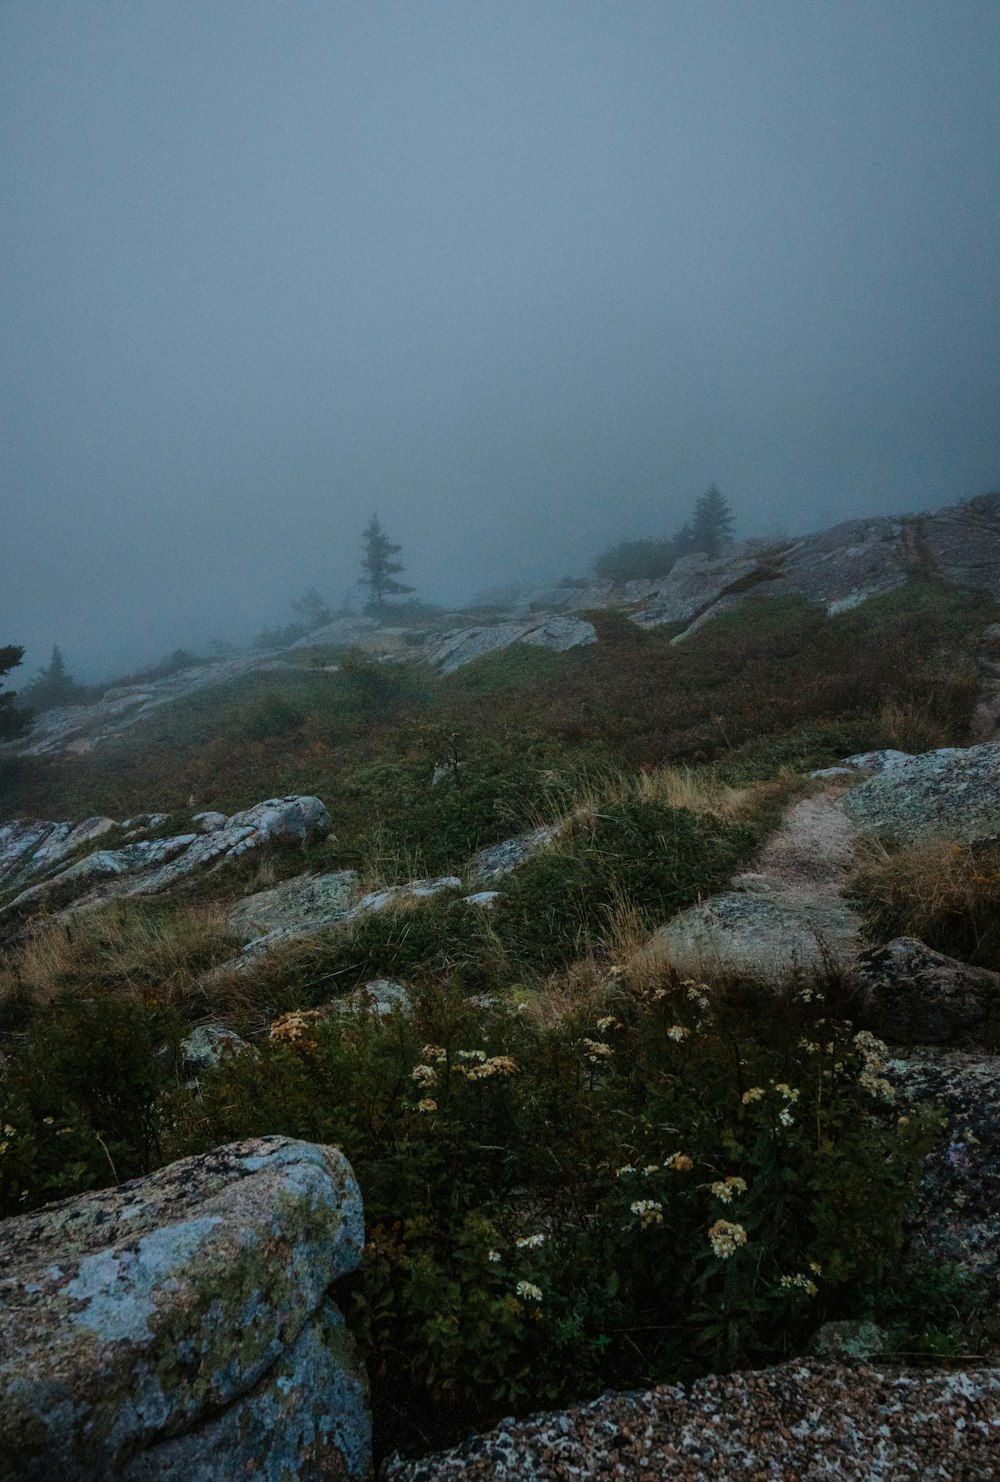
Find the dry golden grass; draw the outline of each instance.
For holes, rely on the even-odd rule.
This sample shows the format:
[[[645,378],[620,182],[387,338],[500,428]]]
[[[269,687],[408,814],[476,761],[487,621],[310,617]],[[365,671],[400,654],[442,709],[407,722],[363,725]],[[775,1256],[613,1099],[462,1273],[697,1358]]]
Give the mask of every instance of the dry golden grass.
[[[199,980],[207,968],[238,950],[238,941],[228,930],[224,908],[216,903],[185,904],[168,910],[117,902],[101,908],[42,923],[23,943],[6,957],[0,970],[0,997],[13,993],[25,994],[40,1005],[50,1004],[63,993],[106,991],[180,1004],[200,993]]]
[[[903,935],[916,937],[937,949],[988,967],[1000,968],[1000,843],[983,843],[968,847],[945,841],[930,841],[891,853],[875,838],[866,838],[859,846],[859,867],[853,888],[864,908],[869,931],[877,939]]]
[[[929,703],[906,703],[888,699],[881,707],[878,723],[884,747],[912,753],[917,753],[953,744],[954,728],[933,712]]]

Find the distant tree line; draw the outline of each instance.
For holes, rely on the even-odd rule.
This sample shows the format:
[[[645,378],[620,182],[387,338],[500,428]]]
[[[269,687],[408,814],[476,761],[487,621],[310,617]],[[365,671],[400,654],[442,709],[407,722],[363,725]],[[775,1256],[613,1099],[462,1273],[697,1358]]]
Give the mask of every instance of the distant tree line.
[[[654,579],[668,574],[678,560],[690,554],[701,553],[712,559],[721,555],[732,542],[733,517],[727,501],[714,484],[698,498],[690,521],[673,535],[665,538],[648,538],[623,541],[601,554],[593,564],[594,573],[603,580],[618,582],[641,579]]]

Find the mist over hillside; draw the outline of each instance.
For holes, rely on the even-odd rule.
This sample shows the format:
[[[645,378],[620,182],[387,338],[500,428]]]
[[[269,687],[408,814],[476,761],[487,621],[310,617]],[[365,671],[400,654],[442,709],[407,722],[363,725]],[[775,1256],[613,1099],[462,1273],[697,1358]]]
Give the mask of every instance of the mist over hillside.
[[[803,8],[787,0],[742,9],[716,0],[660,6],[517,0],[490,14],[457,0],[408,7],[225,0],[191,16],[157,3],[8,4],[2,18],[4,421],[1,640],[26,645],[29,675],[60,645],[79,680],[107,679],[216,638],[241,643],[284,618],[287,602],[315,586],[335,608],[356,588],[362,532],[375,511],[404,549],[408,580],[426,600],[457,606],[500,581],[542,582],[581,572],[610,544],[675,530],[698,495],[714,481],[732,503],[738,536],[806,533],[850,518],[932,509],[997,487],[1000,316],[994,282],[999,196],[990,145],[998,133],[997,30],[992,5]]]

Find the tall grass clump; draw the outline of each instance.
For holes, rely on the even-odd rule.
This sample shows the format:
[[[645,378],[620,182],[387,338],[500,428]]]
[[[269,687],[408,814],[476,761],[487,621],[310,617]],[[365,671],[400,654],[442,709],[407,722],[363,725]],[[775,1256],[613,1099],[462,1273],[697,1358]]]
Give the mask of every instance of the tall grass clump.
[[[1000,971],[1000,840],[984,840],[965,846],[942,840],[925,842],[893,851],[873,840],[868,843],[868,858],[854,882],[853,893],[864,911],[867,928],[875,941],[900,936],[916,937],[937,950],[970,963]]]

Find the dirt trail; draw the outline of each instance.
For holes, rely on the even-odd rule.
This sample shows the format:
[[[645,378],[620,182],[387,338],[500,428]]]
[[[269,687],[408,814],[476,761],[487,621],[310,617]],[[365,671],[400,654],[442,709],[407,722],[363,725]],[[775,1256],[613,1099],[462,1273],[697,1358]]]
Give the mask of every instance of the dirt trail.
[[[752,863],[751,869],[735,877],[733,887],[764,892],[782,900],[815,903],[840,897],[854,867],[857,830],[840,805],[846,788],[832,785],[822,791],[802,799],[789,808],[776,832],[766,841]]]

